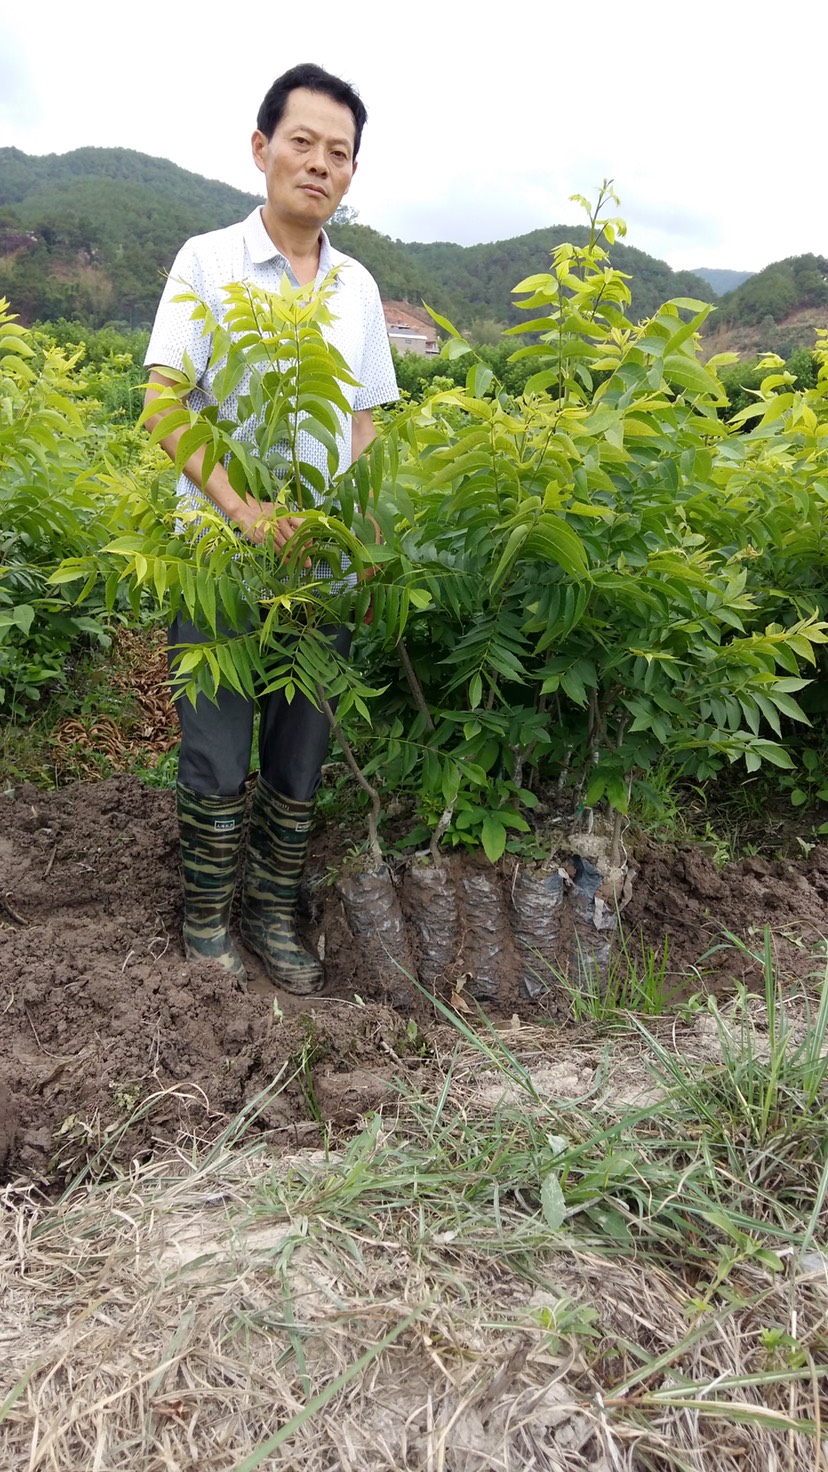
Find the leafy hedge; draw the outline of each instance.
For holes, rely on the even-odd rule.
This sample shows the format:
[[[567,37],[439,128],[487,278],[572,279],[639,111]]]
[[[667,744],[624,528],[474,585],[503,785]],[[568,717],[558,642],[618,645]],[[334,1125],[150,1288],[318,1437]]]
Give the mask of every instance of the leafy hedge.
[[[73,654],[81,644],[108,647],[112,614],[126,604],[117,569],[96,567],[95,556],[111,535],[115,501],[110,491],[126,465],[150,467],[145,438],[127,425],[138,414],[131,401],[137,369],[128,345],[111,333],[85,374],[80,365],[87,347],[76,324],[61,324],[53,331],[27,331],[19,326],[6,301],[0,298],[0,711],[6,717],[23,716],[44,691],[66,683]],[[66,558],[89,558],[90,574],[79,601],[52,580],[57,567]]]

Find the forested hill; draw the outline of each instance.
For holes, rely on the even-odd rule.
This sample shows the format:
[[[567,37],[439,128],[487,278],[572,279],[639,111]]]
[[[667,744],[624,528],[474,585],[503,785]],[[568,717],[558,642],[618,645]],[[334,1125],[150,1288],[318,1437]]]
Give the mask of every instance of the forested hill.
[[[804,254],[770,264],[722,298],[719,309],[721,321],[729,325],[756,325],[768,318],[778,325],[793,312],[809,308],[828,308],[828,257]]]
[[[409,247],[382,234],[369,226],[350,221],[346,223],[332,223],[326,228],[333,245],[338,249],[360,261],[371,273],[378,283],[383,299],[391,301],[406,301],[417,304],[424,301],[435,310],[450,317],[456,313],[456,305],[451,295],[409,252]]]
[[[28,156],[13,148],[0,149],[0,289],[24,320],[77,317],[97,326],[113,318],[137,327],[151,321],[160,294],[163,272],[169,269],[179,246],[190,236],[242,219],[258,202],[257,197],[186,171],[167,161],[125,149],[83,148],[64,155]],[[31,232],[35,239],[26,244],[20,232]]]
[[[189,236],[242,219],[259,201],[255,196],[187,171],[165,160],[124,149],[89,147],[62,155],[29,156],[14,148],[0,149],[0,294],[7,296],[24,322],[74,316],[96,327],[110,320],[141,327],[152,320],[162,281],[180,244]],[[550,249],[565,240],[585,241],[585,229],[559,225],[497,243],[466,247],[450,244],[406,244],[394,241],[365,225],[352,222],[331,226],[333,242],[371,269],[386,299],[424,301],[465,329],[496,330],[496,324],[521,320],[512,305],[511,289],[521,278],[547,267]],[[646,317],[666,298],[683,294],[711,301],[714,292],[698,276],[672,272],[666,264],[622,243],[612,248],[613,263],[633,276],[634,313]]]
[[[0,206],[25,202],[26,213],[67,197],[65,186],[72,191],[80,181],[97,180],[139,186],[158,198],[190,212],[209,228],[231,223],[252,209],[259,197],[183,169],[167,160],[122,148],[84,147],[65,154],[29,156],[14,148],[0,148]],[[113,214],[112,209],[103,208],[103,218]]]
[[[464,324],[477,319],[517,322],[522,314],[511,306],[511,290],[520,280],[547,267],[551,250],[567,241],[582,245],[588,241],[587,227],[558,225],[502,241],[465,247],[447,243],[407,244],[406,250],[454,301],[457,318]],[[692,297],[711,302],[715,295],[709,284],[691,272],[675,272],[666,264],[633,247],[616,242],[611,251],[612,265],[632,276],[633,316],[639,319],[651,315],[667,299],[678,296]]]
[[[828,255],[803,254],[770,264],[719,300],[708,337],[708,348],[712,352],[737,350],[743,357],[753,357],[762,352],[774,352],[786,359],[799,348],[813,349],[817,329],[828,329]]]

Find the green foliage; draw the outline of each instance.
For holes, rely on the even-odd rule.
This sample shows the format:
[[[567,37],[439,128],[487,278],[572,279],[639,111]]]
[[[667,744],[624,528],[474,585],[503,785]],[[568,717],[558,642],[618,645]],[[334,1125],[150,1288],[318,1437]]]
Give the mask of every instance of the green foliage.
[[[17,324],[5,301],[0,299],[0,707],[6,716],[21,715],[30,701],[38,699],[43,687],[66,680],[66,659],[78,639],[108,643],[100,589],[93,574],[86,587],[86,608],[79,613],[49,579],[57,562],[64,556],[84,557],[100,544],[103,534],[101,487],[92,464],[100,440],[79,397],[74,359],[50,344],[35,345],[34,338]],[[113,588],[112,606],[118,591]]]
[[[806,808],[815,804],[828,802],[828,783],[825,776],[826,768],[824,754],[811,746],[806,746],[794,755],[794,770],[778,774],[778,787],[781,792],[787,794],[791,806],[796,809]],[[813,830],[818,834],[828,833],[828,823],[824,822]]]
[[[79,353],[78,361],[82,368],[84,394],[99,405],[98,415],[89,406],[94,418],[107,425],[115,423],[136,424],[143,407],[143,389],[147,374],[144,364],[144,357],[149,338],[146,332],[129,330],[126,324],[111,324],[101,329],[92,329],[79,322],[63,318],[35,326],[35,341],[55,344],[71,354]]]
[[[768,358],[750,400],[732,416],[717,369],[731,360],[700,361],[700,333],[711,308],[692,297],[667,301],[642,324],[632,322],[630,283],[611,258],[622,222],[603,215],[608,189],[590,215],[585,245],[559,244],[548,269],[516,287],[519,345],[500,375],[503,347],[472,348],[448,320],[433,314],[448,340],[438,364],[415,360],[423,397],[386,416],[381,439],[341,477],[335,440],[347,368],[325,341],[329,287],[264,293],[242,285],[228,287],[223,323],[190,297],[212,345],[218,405],[197,415],[188,405],[189,377],[152,407],[169,412],[155,439],[180,425],[179,467],[202,445],[210,467],[223,459],[234,488],[307,518],[283,557],[242,540],[223,519],[207,511],[177,535],[173,499],[163,479],[122,475],[103,551],[65,560],[57,584],[107,587],[110,604],[124,575],[136,610],[146,596],[207,624],[211,642],[179,653],[178,680],[191,696],[223,682],[250,694],[269,688],[340,696],[342,716],[375,724],[356,736],[368,773],[412,798],[421,829],[450,844],[480,844],[493,861],[506,850],[538,853],[552,838],[532,829],[533,790],[542,778],[573,784],[582,803],[627,812],[659,763],[697,783],[736,763],[792,769],[785,730],[808,719],[800,699],[825,641],[825,506],[828,501],[828,351],[818,344],[816,382]],[[363,616],[373,601],[365,676],[332,655],[326,627]],[[300,425],[327,452],[329,481],[300,457]],[[386,543],[376,548],[364,518],[371,505]],[[512,368],[522,374],[520,389],[503,381]],[[310,545],[317,569],[304,566]]]
[[[757,401],[766,372],[761,357],[748,361],[741,361],[723,368],[720,376],[729,403],[719,411],[723,418],[728,418]],[[819,357],[810,349],[797,348],[785,362],[785,370],[792,376],[795,387],[800,390],[817,388],[820,363]]]
[[[782,722],[807,720],[798,698],[825,640],[824,519],[827,485],[825,353],[818,386],[800,391],[775,361],[765,365],[755,402],[728,424],[719,417],[727,401],[715,367],[699,361],[699,334],[710,307],[692,300],[670,301],[639,327],[628,318],[630,287],[598,241],[618,224],[600,220],[594,213],[587,246],[562,245],[554,252],[552,270],[520,283],[526,331],[540,336],[514,355],[533,369],[521,398],[514,400],[447,321],[446,370],[472,360],[464,388],[433,393],[392,420],[387,435],[386,500],[393,511],[397,558],[386,562],[374,586],[375,598],[415,584],[430,595],[427,609],[412,617],[405,638],[421,698],[407,697],[377,636],[372,680],[389,688],[378,704],[377,748],[372,767],[389,784],[414,792],[424,821],[434,827],[443,805],[470,811],[501,806],[498,783],[506,779],[519,791],[554,773],[575,782],[588,806],[603,801],[624,813],[653,764],[667,759],[678,776],[701,781],[737,760],[754,772],[763,762],[789,769]]]
[[[404,249],[452,301],[454,319],[466,327],[481,319],[502,320],[508,312],[514,281],[543,269],[550,254],[568,242],[580,248],[589,243],[589,227],[556,225],[500,242],[463,246],[443,242],[430,244],[408,243]],[[705,280],[690,272],[674,272],[667,264],[615,239],[609,249],[613,266],[632,278],[632,316],[635,321],[653,315],[666,297],[691,296],[705,302],[713,300],[715,293]],[[511,308],[510,321],[517,321],[517,311]],[[433,293],[428,299],[439,305]]]

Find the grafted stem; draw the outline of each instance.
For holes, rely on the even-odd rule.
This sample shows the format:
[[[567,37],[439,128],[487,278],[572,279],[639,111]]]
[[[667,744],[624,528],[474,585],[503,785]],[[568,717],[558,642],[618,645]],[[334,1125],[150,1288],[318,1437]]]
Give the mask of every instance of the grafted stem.
[[[429,847],[430,854],[435,867],[442,867],[443,859],[439,849],[439,845],[452,819],[455,806],[456,799],[452,799],[444,809],[432,835]]]

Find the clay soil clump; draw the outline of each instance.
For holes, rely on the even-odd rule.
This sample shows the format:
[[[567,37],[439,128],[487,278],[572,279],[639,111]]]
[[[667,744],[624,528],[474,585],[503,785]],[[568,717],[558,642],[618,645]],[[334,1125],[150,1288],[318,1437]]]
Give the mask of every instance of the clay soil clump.
[[[260,1112],[261,1125],[297,1141],[329,1119],[345,1121],[379,1106],[395,1077],[425,1064],[416,1038],[435,1021],[429,1003],[411,982],[404,982],[391,1008],[333,885],[323,882],[331,859],[332,830],[317,835],[309,869],[311,903],[303,922],[308,940],[325,954],[326,994],[308,1001],[274,993],[249,955],[251,986],[242,986],[212,965],[186,964],[180,942],[181,910],[174,794],[120,777],[46,793],[28,786],[0,799],[0,1173],[64,1179],[96,1153],[125,1162],[186,1134],[205,1140],[280,1079]],[[828,907],[828,850],[816,847],[800,870],[751,858],[720,872],[702,852],[646,850],[637,856],[633,898],[623,915],[628,943],[660,945],[669,934],[671,966],[680,977],[717,943],[725,927],[744,935],[772,924],[784,964],[801,973],[814,967]],[[554,982],[540,995],[527,992],[509,908],[515,881],[514,861],[508,870],[488,870],[486,901],[505,937],[501,980],[490,967],[482,994],[490,1015],[549,1021],[565,1014],[565,998]],[[442,976],[432,968],[427,979],[447,1000],[461,992],[474,997],[473,952],[492,936],[470,932],[461,907],[481,873],[477,860],[452,860],[454,888],[459,897],[457,954],[441,958]],[[401,875],[409,950],[416,967],[424,932],[410,915],[411,896]],[[733,952],[721,951],[705,964],[715,982],[733,975]]]

